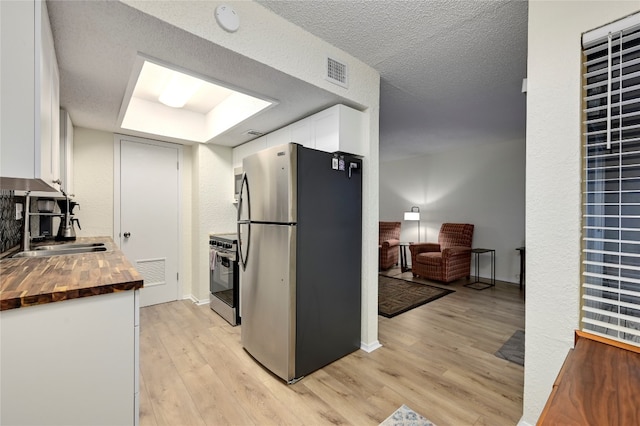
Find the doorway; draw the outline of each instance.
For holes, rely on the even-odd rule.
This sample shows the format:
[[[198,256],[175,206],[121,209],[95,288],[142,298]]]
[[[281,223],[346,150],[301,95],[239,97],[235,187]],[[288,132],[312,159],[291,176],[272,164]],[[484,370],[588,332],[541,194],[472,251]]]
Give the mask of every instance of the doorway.
[[[114,200],[114,239],[129,260],[144,278],[144,286],[140,294],[141,307],[178,300],[180,296],[179,274],[180,238],[179,232],[180,214],[180,165],[183,148],[179,145],[126,136],[116,135],[115,147]]]

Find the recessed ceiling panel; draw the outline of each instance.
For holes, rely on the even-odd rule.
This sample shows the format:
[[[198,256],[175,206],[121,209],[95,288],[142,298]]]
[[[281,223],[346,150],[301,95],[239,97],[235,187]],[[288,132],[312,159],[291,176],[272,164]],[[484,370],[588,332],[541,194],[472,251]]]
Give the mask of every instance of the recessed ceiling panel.
[[[130,83],[134,90],[128,90],[122,105],[121,129],[195,142],[207,142],[274,104],[272,100],[262,99],[225,86],[207,79],[158,63],[146,58],[140,58],[138,62],[142,61],[142,66],[134,66]]]

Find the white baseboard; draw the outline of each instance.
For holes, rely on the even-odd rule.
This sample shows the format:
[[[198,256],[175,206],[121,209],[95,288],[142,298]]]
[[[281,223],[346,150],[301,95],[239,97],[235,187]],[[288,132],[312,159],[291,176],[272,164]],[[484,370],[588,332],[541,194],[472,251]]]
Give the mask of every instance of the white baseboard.
[[[381,348],[382,346],[378,340],[375,341],[375,342],[367,344],[368,343],[361,342],[360,350],[361,349],[368,353],[370,353],[377,349]]]
[[[190,294],[188,295],[183,296],[183,300],[191,300],[194,304],[199,305],[205,305],[209,303],[209,299],[205,299],[201,300],[197,299],[194,295]]]

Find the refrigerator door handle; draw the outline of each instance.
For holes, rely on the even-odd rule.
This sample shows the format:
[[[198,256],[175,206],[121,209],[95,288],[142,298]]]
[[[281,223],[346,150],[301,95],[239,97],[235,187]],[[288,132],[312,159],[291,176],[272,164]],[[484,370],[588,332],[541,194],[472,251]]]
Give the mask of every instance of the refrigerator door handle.
[[[246,266],[249,255],[250,243],[251,225],[250,221],[251,217],[251,207],[249,185],[246,173],[243,173],[241,187],[239,197],[237,215],[237,225],[238,243],[239,263],[243,270],[246,270]],[[247,224],[246,247],[246,256],[243,252],[243,241],[244,239],[241,233],[241,225]],[[246,189],[247,220],[243,220],[241,217],[245,197],[245,187]]]

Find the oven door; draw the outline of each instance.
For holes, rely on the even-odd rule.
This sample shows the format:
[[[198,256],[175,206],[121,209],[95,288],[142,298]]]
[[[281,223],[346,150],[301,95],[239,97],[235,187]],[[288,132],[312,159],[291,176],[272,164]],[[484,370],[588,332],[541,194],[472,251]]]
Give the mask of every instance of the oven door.
[[[211,254],[210,283],[210,291],[213,297],[217,297],[230,307],[237,307],[237,302],[235,294],[234,282],[236,271],[234,271],[234,265],[236,261],[235,254],[231,253],[217,251]]]

